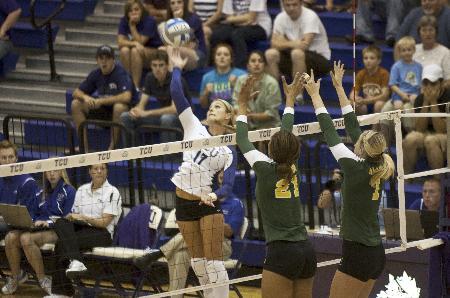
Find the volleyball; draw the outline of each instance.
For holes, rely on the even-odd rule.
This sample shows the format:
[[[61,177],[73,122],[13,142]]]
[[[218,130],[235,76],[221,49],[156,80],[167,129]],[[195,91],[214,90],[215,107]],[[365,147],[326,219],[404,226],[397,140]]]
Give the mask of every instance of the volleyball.
[[[160,24],[158,29],[161,39],[165,45],[176,46],[181,46],[185,44],[189,41],[190,37],[190,28],[189,24],[180,18],[174,18]]]

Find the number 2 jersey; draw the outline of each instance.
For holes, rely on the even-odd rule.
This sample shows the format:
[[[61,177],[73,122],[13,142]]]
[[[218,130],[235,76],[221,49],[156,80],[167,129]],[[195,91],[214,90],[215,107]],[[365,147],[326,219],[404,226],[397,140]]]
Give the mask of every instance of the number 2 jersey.
[[[316,110],[317,117],[322,131],[333,155],[338,162],[344,174],[341,191],[343,199],[343,205],[341,217],[341,224],[340,235],[343,239],[358,242],[368,246],[375,246],[380,244],[381,240],[378,218],[378,212],[381,193],[381,187],[385,181],[379,180],[376,189],[370,185],[371,173],[379,164],[373,163],[359,157],[342,143],[330,117],[325,108],[320,108]],[[346,130],[355,145],[361,133],[359,124],[351,106],[349,105],[341,109],[345,119],[344,120]]]
[[[237,143],[243,154],[246,159],[255,172],[257,177],[256,186],[256,199],[261,212],[266,240],[266,243],[280,240],[287,241],[298,241],[307,239],[306,229],[303,222],[301,202],[299,196],[299,183],[297,165],[292,165],[293,177],[288,184],[284,179],[278,179],[276,168],[277,164],[267,156],[255,149],[254,145],[248,141],[248,130],[247,117],[243,115],[237,117]],[[281,129],[292,131],[294,116],[294,109],[287,107],[284,112]]]
[[[233,187],[237,161],[235,146],[220,146],[222,147],[206,148],[196,151],[183,151],[183,161],[177,173],[175,173],[171,180],[176,186],[184,191],[197,196],[207,195],[212,192],[213,177],[222,170],[224,171],[223,185],[214,191],[217,197],[221,198],[231,194]],[[192,140],[210,137],[211,135],[194,114],[188,102],[183,93],[181,81],[181,72],[179,68],[174,68],[172,75],[171,88],[171,96],[175,103],[184,132],[184,136],[183,140]]]

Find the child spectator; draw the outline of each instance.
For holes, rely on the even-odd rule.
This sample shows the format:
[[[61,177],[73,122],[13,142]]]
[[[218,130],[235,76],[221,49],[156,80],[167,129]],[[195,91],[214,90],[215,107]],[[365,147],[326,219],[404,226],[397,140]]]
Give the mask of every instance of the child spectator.
[[[415,52],[415,41],[411,36],[406,36],[399,40],[396,45],[396,50],[399,54],[400,60],[395,63],[394,64],[391,69],[390,76],[389,85],[392,91],[392,95],[391,99],[394,110],[403,109],[405,104],[413,104],[415,99],[420,92],[422,69],[421,64],[413,60],[413,56]]]
[[[189,7],[190,11],[195,12],[200,18],[203,24],[203,30],[205,37],[205,41],[209,49],[209,41],[211,37],[212,33],[212,28],[219,23],[222,17],[222,13],[223,5],[224,0],[189,0]]]
[[[232,67],[233,52],[231,46],[224,44],[218,44],[213,51],[213,56],[215,68],[207,73],[203,76],[200,91],[200,103],[203,108],[208,108],[211,102],[217,99],[222,99],[231,102],[232,98],[233,89],[237,79],[240,76],[247,73],[243,70]]]
[[[167,19],[177,18],[181,18],[188,23],[191,29],[191,35],[189,43],[186,44],[180,47],[182,57],[187,59],[187,63],[184,69],[188,71],[204,65],[206,61],[206,47],[202,24],[201,20],[197,14],[190,12],[188,8],[189,0],[167,0]],[[160,48],[166,50],[166,47]]]
[[[130,0],[125,5],[125,15],[121,19],[119,25],[117,42],[120,50],[120,59],[123,66],[131,75],[133,82],[136,87],[140,87],[143,66],[148,65],[151,53],[155,51],[157,47],[161,45],[161,42],[158,34],[155,20],[150,16],[146,15],[144,7],[140,1],[141,0]]]
[[[364,68],[357,73],[355,85],[349,96],[350,100],[354,100],[356,107],[356,113],[361,115],[375,112],[376,113],[380,112],[389,96],[389,90],[388,86],[389,80],[389,73],[387,70],[380,66],[382,53],[380,49],[377,46],[371,45],[362,50],[363,58]]]

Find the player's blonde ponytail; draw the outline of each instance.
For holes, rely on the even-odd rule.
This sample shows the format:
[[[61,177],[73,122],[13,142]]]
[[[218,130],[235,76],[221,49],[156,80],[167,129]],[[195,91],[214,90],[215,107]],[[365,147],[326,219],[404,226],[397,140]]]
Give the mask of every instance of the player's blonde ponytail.
[[[386,141],[383,135],[379,132],[373,130],[369,130],[364,132],[360,137],[357,144],[362,152],[362,157],[368,160],[378,164],[377,166],[370,168],[370,173],[371,177],[370,181],[370,185],[375,188],[379,180],[386,180],[394,174],[395,165],[391,157],[384,152],[386,148]]]

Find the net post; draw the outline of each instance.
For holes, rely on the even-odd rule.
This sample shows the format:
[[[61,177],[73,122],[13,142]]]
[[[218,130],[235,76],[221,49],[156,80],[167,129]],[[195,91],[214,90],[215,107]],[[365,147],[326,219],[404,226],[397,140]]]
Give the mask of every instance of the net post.
[[[406,230],[405,200],[404,181],[403,155],[402,141],[403,137],[402,138],[401,121],[401,117],[399,113],[393,115],[395,128],[395,133],[397,156],[398,189],[399,209],[400,236],[402,244],[403,245],[407,243]]]

